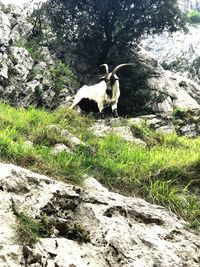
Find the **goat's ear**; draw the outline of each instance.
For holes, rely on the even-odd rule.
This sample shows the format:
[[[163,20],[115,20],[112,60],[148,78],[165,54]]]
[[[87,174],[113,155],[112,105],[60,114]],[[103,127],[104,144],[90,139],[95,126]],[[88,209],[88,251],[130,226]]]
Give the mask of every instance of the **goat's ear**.
[[[111,77],[115,80],[119,80],[119,77],[115,74],[112,76]]]
[[[102,81],[105,80],[106,76],[103,76],[98,79]]]

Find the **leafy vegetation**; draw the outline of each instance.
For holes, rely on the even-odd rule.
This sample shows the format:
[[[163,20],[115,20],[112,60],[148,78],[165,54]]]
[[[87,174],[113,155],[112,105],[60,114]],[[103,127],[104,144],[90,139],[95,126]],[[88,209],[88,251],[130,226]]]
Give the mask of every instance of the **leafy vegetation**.
[[[92,124],[92,119],[85,116],[80,116],[74,111],[63,108],[52,112],[30,108],[26,110],[21,108],[16,109],[2,103],[0,105],[0,155],[2,161],[14,163],[44,174],[50,175],[55,178],[74,183],[81,184],[83,177],[85,173],[92,175],[98,179],[105,185],[111,189],[132,196],[141,196],[154,203],[164,205],[189,221],[191,227],[198,228],[200,225],[200,199],[198,193],[200,162],[200,138],[192,139],[177,136],[175,133],[170,135],[165,135],[161,133],[157,133],[147,127],[145,122],[138,126],[132,126],[132,131],[135,136],[141,138],[147,143],[147,147],[142,147],[132,143],[127,143],[120,137],[116,135],[109,135],[103,138],[99,138],[94,136],[89,129]],[[83,146],[74,147],[67,138],[60,135],[62,129],[67,130],[74,134],[87,144]],[[56,155],[52,154],[53,145],[57,143],[64,143],[71,148],[71,153],[63,152]],[[26,140],[30,140],[34,143],[32,147],[26,145]],[[179,115],[179,111],[175,111],[176,116]]]
[[[193,24],[199,24],[200,22],[200,11],[196,9],[193,9],[189,11],[187,15],[189,22]]]
[[[45,61],[45,56],[40,49],[38,45],[38,42],[35,40],[31,40],[27,41],[24,45],[24,46],[30,54],[35,63],[39,62],[40,61]]]
[[[70,89],[79,87],[78,86],[78,84],[74,74],[73,73],[68,66],[61,61],[59,60],[58,59],[55,63],[55,65],[49,69],[54,85],[54,89],[57,94],[59,94],[62,89],[63,89],[64,85],[67,85]]]

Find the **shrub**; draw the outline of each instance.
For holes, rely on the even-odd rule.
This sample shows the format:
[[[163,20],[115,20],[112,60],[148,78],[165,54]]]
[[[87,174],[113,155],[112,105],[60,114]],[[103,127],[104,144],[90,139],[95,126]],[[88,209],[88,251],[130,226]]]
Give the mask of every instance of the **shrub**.
[[[70,69],[68,65],[64,64],[62,61],[58,60],[57,59],[55,66],[51,67],[50,70],[51,77],[53,81],[54,85],[54,89],[57,94],[62,90],[64,86],[67,86],[69,89],[77,87],[78,85],[77,81],[74,74]]]
[[[188,19],[190,23],[199,24],[200,22],[200,12],[198,10],[194,9],[192,9],[192,11],[191,9],[187,15]]]
[[[33,40],[31,41],[27,41],[24,46],[27,50],[31,56],[35,63],[37,63],[39,61],[45,61],[45,56],[44,56],[39,48],[39,45],[37,41]]]

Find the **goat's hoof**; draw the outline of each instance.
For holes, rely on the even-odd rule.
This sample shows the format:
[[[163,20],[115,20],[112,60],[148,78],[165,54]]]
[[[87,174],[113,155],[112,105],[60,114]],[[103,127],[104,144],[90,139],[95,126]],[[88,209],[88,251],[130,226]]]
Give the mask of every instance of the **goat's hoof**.
[[[105,119],[105,115],[102,113],[100,113],[100,117],[101,119]]]
[[[118,118],[119,117],[116,109],[113,111],[113,116],[114,118]]]

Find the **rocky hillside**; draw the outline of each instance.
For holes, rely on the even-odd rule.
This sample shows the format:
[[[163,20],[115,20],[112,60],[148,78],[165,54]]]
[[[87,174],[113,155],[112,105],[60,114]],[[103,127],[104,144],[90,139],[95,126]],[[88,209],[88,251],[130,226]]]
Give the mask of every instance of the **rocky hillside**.
[[[43,107],[50,109],[56,108],[61,105],[69,105],[74,94],[79,86],[76,77],[70,69],[68,65],[55,58],[55,53],[49,52],[47,40],[38,44],[36,40],[31,38],[33,31],[33,25],[23,15],[19,10],[14,7],[7,8],[1,4],[0,19],[2,26],[0,30],[1,41],[0,56],[0,88],[1,98],[14,106],[21,106],[26,107],[30,106]],[[125,79],[125,85],[122,86],[121,102],[119,104],[119,111],[125,115],[131,114],[145,109],[154,112],[172,112],[175,107],[182,108],[198,109],[200,104],[200,89],[199,85],[192,81],[183,77],[164,70],[153,55],[138,47],[133,49],[128,61],[134,63],[132,70]],[[143,95],[135,97],[135,91],[140,90],[144,83],[145,85]],[[134,83],[138,84],[138,79],[142,80],[135,89]],[[98,77],[96,77],[94,82],[98,82]],[[73,59],[76,63],[78,60]]]
[[[164,69],[159,63],[155,56],[138,46],[133,49],[129,59],[133,64],[132,71],[122,74],[121,85],[127,79],[127,84],[131,86],[132,77],[144,77],[147,95],[142,96],[146,101],[133,102],[131,90],[124,99],[123,89],[119,107],[125,116],[115,119],[108,113],[105,120],[100,120],[91,114],[86,115],[67,109],[79,84],[75,75],[66,63],[57,59],[55,53],[49,49],[47,43],[39,44],[31,38],[33,29],[30,19],[25,18],[18,9],[1,5],[0,12],[0,92],[1,96],[0,109],[0,226],[0,267],[82,267],[87,266],[96,267],[119,266],[148,267],[196,267],[200,265],[200,206],[199,189],[200,177],[199,173],[200,163],[200,86],[193,81]],[[140,114],[148,110],[145,115],[133,116],[136,105],[141,106]],[[142,109],[141,103],[145,103],[147,109]]]
[[[31,37],[33,26],[20,10],[14,6],[7,7],[3,5],[0,5],[0,19],[1,25],[0,34],[1,38],[0,43],[0,89],[1,99],[5,100],[12,105],[26,107],[31,106],[43,107],[51,109],[65,103],[69,96],[69,91],[77,87],[77,83],[74,75],[67,65],[56,59],[49,52],[47,46],[39,46]]]
[[[164,69],[156,58],[152,53],[147,51],[140,47],[138,47],[137,52],[137,64],[134,69],[139,69],[143,74],[146,78],[146,86],[148,89],[145,97],[147,98],[148,92],[151,96],[148,104],[147,100],[146,106],[150,108],[153,112],[166,113],[166,112],[171,113],[174,108],[189,109],[199,109],[200,105],[200,86],[196,83],[189,79],[185,78],[179,74],[164,70]]]

